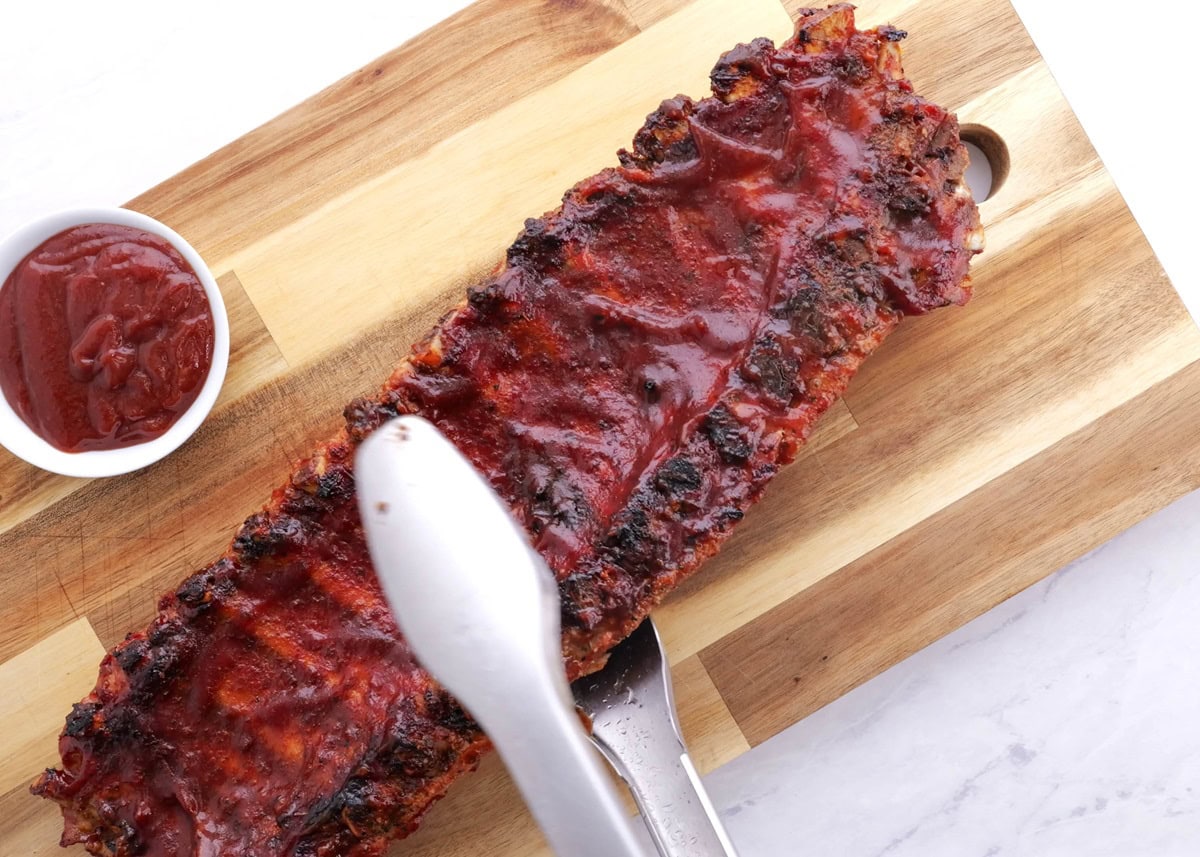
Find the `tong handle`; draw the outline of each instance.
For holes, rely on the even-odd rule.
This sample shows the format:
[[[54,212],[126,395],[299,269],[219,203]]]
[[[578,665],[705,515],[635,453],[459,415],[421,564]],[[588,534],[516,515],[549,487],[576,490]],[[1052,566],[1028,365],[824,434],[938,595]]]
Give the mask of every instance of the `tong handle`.
[[[701,783],[699,775],[683,745],[671,736],[647,737],[641,753],[626,760],[595,739],[618,774],[629,786],[657,850],[662,857],[738,857]],[[629,751],[623,750],[623,757],[630,757]]]
[[[634,838],[627,814],[617,799],[610,777],[585,734],[573,707],[567,708],[560,696],[524,699],[529,704],[492,710],[481,721],[554,852],[563,857],[646,857]],[[523,693],[516,686],[513,694]],[[566,690],[565,678],[560,680]]]
[[[393,419],[366,439],[357,452],[355,470],[359,510],[372,561],[384,593],[415,656],[466,708],[492,740],[555,852],[563,857],[643,857],[621,803],[574,710],[562,660],[559,598],[553,577],[485,479],[432,424],[415,416]]]
[[[685,746],[677,716],[666,658],[653,623],[647,618],[611,655],[608,665],[599,674],[579,680],[574,689],[578,701],[593,717],[592,739],[630,789],[661,857],[737,857],[736,852],[706,793]]]

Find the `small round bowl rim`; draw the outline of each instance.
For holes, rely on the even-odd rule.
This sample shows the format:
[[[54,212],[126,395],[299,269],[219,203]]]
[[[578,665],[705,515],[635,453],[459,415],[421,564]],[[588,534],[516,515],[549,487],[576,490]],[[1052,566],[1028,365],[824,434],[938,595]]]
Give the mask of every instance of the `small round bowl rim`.
[[[119,448],[71,453],[58,449],[38,435],[18,415],[0,393],[0,445],[27,462],[47,471],[74,477],[107,477],[135,471],[160,460],[178,448],[192,436],[212,410],[225,379],[229,355],[229,328],[226,308],[215,278],[194,248],[174,230],[149,216],[125,208],[100,206],[67,209],[49,214],[25,224],[0,241],[0,289],[18,264],[44,241],[67,229],[90,223],[122,225],[141,229],[164,238],[175,247],[194,270],[204,289],[212,311],[214,326],[214,350],[208,375],[196,399],[161,436],[149,441]]]

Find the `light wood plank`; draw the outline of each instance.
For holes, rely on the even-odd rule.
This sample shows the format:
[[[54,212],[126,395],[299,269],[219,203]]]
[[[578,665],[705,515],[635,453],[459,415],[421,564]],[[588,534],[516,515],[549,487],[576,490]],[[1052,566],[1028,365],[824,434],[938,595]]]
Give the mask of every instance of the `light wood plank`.
[[[129,203],[175,227],[211,263],[310,212],[349,189],[413,157],[506,104],[545,86],[627,39],[638,30],[617,0],[574,0],[566,4],[527,0],[481,0],[200,162]]]
[[[267,382],[282,375],[289,367],[244,290],[235,272],[230,271],[217,279],[229,318],[230,334],[230,357],[226,378],[214,409],[220,409],[261,387]]]
[[[627,15],[636,25],[640,29],[645,29],[689,4],[693,0],[618,0],[625,10]]]
[[[495,113],[375,179],[363,183],[300,220],[214,265],[234,269],[289,364],[312,362],[368,324],[415,301],[422,303],[449,285],[482,274],[494,266],[524,218],[556,207],[564,190],[579,179],[617,162],[615,154],[668,92],[708,92],[707,75],[716,59],[730,46],[730,32],[787,35],[792,26],[776,0],[698,0],[569,75]],[[329,289],[329,283],[349,283],[352,288]]]
[[[96,682],[96,666],[103,655],[104,650],[86,618],[80,618],[42,640],[26,651],[0,664],[0,732],[5,736],[0,748],[0,794],[28,784],[43,769],[58,762],[57,738],[70,707],[91,690]]]
[[[682,731],[693,761],[698,771],[704,774],[735,758],[750,747],[747,741],[699,657],[694,655],[677,664],[671,672]]]

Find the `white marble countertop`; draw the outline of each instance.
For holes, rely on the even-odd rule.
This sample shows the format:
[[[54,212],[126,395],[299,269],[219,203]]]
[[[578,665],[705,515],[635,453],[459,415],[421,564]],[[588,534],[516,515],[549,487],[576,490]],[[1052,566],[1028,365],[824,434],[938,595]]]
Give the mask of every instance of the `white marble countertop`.
[[[707,781],[743,855],[915,856],[1184,857],[1200,854],[1200,574],[1200,492],[1182,500],[710,775]],[[337,17],[309,13],[299,6],[214,0],[198,18],[187,5],[135,0],[117,6],[72,1],[54,4],[4,4],[0,28],[7,36],[0,63],[0,233],[51,209],[83,203],[120,204],[467,4],[464,0],[429,0],[421,4],[365,0],[340,0]],[[1193,315],[1200,313],[1200,277],[1189,259],[1200,178],[1184,161],[1193,122],[1186,94],[1200,11],[1181,0],[1136,8],[1106,0],[1016,0],[1018,9]],[[162,122],[162,112],[177,103],[192,103],[195,123]],[[153,21],[153,37],[130,21]]]
[[[744,856],[797,854],[855,857],[984,857],[1030,855],[1045,857],[1192,857],[1200,853],[1200,672],[1198,611],[1200,607],[1200,496],[1199,492],[1183,499],[1087,556],[976,619],[717,771],[708,784]]]

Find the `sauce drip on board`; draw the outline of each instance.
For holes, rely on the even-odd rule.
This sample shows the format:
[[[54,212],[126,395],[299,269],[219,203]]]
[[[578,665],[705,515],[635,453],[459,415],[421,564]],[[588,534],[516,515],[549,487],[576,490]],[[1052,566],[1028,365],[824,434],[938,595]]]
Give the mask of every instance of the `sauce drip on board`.
[[[212,310],[196,272],[166,239],[135,227],[97,223],[74,227],[49,238],[19,263],[0,289],[0,389],[11,407],[34,432],[61,451],[74,452],[109,449],[146,442],[162,435],[197,398],[211,367],[215,337]]]

